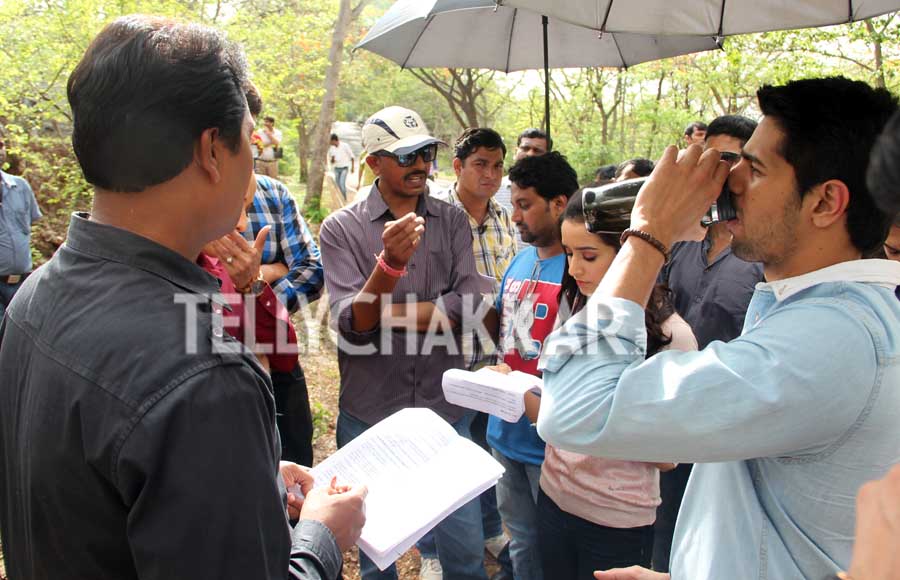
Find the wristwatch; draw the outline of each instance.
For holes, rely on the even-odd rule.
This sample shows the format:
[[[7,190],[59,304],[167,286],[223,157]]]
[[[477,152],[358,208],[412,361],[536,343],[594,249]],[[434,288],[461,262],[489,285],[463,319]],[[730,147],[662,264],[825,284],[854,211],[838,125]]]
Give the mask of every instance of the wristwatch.
[[[262,271],[260,271],[258,277],[243,288],[239,289],[238,291],[243,294],[253,294],[254,296],[258,296],[262,294],[266,287],[266,283],[263,277]]]

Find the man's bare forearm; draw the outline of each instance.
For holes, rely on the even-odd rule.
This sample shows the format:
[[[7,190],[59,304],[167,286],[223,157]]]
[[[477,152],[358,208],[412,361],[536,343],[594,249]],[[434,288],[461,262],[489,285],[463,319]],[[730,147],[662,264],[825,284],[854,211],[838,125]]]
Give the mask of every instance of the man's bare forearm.
[[[380,267],[376,266],[360,293],[355,297],[351,305],[352,315],[352,329],[356,332],[368,332],[377,327],[381,321],[382,315],[382,295],[392,293],[399,279],[385,273]]]
[[[391,321],[391,326],[395,328],[403,328],[415,332],[426,332],[432,329],[450,329],[458,327],[445,313],[432,302],[411,303],[392,304],[389,308],[384,309],[383,315]]]
[[[285,264],[279,262],[277,263],[261,265],[260,270],[263,276],[263,278],[269,285],[273,284],[288,274],[289,270]]]

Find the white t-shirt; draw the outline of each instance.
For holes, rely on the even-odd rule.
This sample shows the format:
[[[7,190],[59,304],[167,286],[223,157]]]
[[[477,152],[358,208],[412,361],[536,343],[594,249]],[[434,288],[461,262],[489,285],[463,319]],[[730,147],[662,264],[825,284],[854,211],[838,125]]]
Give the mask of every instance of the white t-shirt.
[[[329,147],[328,156],[329,162],[332,162],[332,167],[350,167],[354,160],[354,156],[352,151],[348,144],[340,140],[337,146],[332,145]]]
[[[263,148],[258,158],[265,161],[270,161],[275,159],[274,149],[275,143],[264,129],[259,131]],[[273,131],[275,137],[279,143],[282,141],[282,132],[276,128]]]

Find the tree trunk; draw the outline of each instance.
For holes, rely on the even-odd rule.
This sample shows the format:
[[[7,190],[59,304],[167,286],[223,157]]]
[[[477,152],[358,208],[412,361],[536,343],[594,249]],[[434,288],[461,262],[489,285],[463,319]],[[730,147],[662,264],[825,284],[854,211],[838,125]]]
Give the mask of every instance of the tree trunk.
[[[297,125],[298,145],[299,179],[301,183],[309,183],[309,144],[310,136],[308,130],[305,125],[305,121],[299,121]]]
[[[656,113],[653,118],[650,134],[651,138],[647,151],[646,158],[651,158],[655,145],[656,135],[658,127],[658,123],[660,104],[662,98],[664,83],[666,77],[667,71],[663,69],[659,78],[657,92],[655,102],[655,109]]]
[[[351,6],[351,0],[340,0],[340,8],[332,35],[329,53],[329,65],[326,71],[325,82],[325,92],[318,120],[312,131],[309,160],[309,171],[307,183],[307,192],[304,204],[304,212],[308,215],[316,213],[320,209],[330,135],[335,113],[337,92],[343,60],[344,43],[352,23],[359,15],[370,0],[360,0],[355,8]]]
[[[410,73],[424,84],[432,88],[445,99],[454,117],[460,125],[462,129],[481,126],[484,119],[484,114],[479,114],[478,103],[484,92],[486,86],[494,77],[494,71],[478,71],[471,69],[465,69],[447,68],[445,73],[423,69],[410,69]]]
[[[878,88],[886,88],[885,77],[883,63],[882,44],[880,36],[876,32],[870,18],[865,20],[865,25],[871,39],[873,45],[874,57],[875,83]]]

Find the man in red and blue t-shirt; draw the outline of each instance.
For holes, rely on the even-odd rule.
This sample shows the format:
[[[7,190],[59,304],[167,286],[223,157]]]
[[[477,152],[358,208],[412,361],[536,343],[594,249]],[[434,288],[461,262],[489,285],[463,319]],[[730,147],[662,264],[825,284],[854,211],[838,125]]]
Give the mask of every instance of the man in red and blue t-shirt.
[[[578,189],[577,174],[560,153],[552,152],[545,155],[520,159],[509,171],[513,209],[512,220],[516,223],[523,241],[532,244],[516,255],[505,273],[495,307],[499,315],[500,341],[499,347],[503,362],[515,370],[540,375],[537,365],[545,337],[553,330],[557,311],[559,290],[566,262],[560,236],[559,221],[572,194]],[[542,576],[537,543],[537,497],[541,467],[544,457],[544,443],[526,416],[513,424],[492,416],[488,424],[488,441],[495,457],[507,470],[497,486],[498,506],[504,523],[511,535],[510,553],[516,580],[539,580]]]

